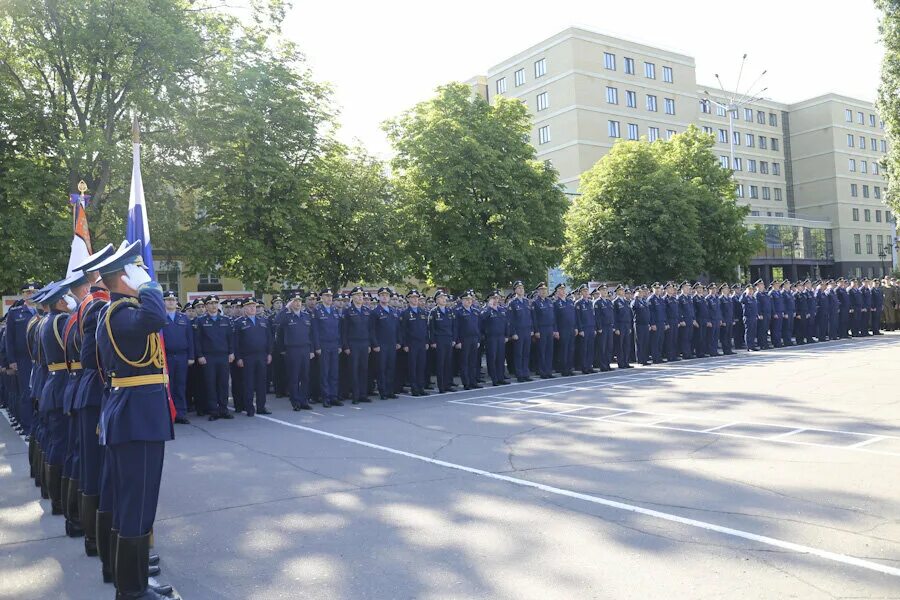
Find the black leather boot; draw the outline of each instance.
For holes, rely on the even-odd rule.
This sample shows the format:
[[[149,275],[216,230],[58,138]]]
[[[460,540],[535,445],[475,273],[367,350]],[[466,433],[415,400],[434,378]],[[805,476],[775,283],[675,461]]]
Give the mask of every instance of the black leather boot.
[[[63,513],[62,513],[68,521],[68,508],[66,504],[67,500],[69,484],[70,481],[69,478],[61,475],[60,480],[60,501],[62,505]],[[68,533],[68,526],[66,529]]]
[[[51,513],[54,515],[62,515],[64,511],[63,507],[62,488],[62,465],[48,465],[47,471],[49,480],[48,483],[48,490],[51,502]]]
[[[81,504],[81,492],[78,492],[79,480],[75,479],[70,479],[65,499],[66,519],[66,532],[69,537],[80,537],[84,535],[84,530],[81,524],[80,510]]]
[[[115,582],[117,590],[116,600],[167,600],[167,596],[148,586],[150,536],[147,534],[142,536],[132,537],[119,537],[116,559],[116,573]]]
[[[84,547],[87,556],[98,556],[97,533],[97,511],[99,503],[99,495],[85,495],[81,494],[80,497],[81,504],[80,509],[81,525],[85,534]]]
[[[98,554],[101,560],[102,566],[102,576],[105,583],[113,583],[113,557],[111,553],[111,535],[112,513],[108,511],[102,511],[98,510],[96,513],[96,543]]]
[[[34,478],[35,486],[41,488],[43,475],[42,467],[43,461],[42,457],[43,455],[39,445],[36,445],[33,463],[32,464],[32,468],[35,474]]]
[[[35,438],[31,437],[28,444],[28,454],[30,469],[30,476],[33,480],[36,476],[35,465],[35,456],[37,444]]]

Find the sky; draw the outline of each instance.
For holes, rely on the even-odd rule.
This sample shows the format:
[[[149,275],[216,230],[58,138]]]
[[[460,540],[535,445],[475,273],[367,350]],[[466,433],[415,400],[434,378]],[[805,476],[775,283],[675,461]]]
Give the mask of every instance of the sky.
[[[831,91],[871,101],[876,97],[883,49],[878,38],[878,14],[871,0],[745,0],[741,2],[701,2],[694,0],[587,1],[575,0],[455,0],[448,2],[397,0],[365,1],[295,0],[282,28],[285,36],[300,45],[316,80],[331,84],[340,114],[339,138],[346,143],[359,142],[382,159],[392,154],[380,124],[433,95],[436,86],[486,73],[490,67],[568,27],[578,26],[694,56],[699,85],[715,85],[714,74],[718,73],[727,89],[735,86],[742,55],[748,55],[740,92],[765,69],[766,99],[791,103]]]

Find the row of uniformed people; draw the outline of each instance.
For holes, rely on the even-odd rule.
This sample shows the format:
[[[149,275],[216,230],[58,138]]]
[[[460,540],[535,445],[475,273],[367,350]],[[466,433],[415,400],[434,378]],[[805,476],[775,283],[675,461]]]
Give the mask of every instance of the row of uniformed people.
[[[163,324],[164,311],[161,290],[140,266],[141,244],[124,244],[117,250],[110,245],[83,261],[68,277],[42,287],[32,281],[22,287],[22,300],[11,309],[3,334],[6,401],[13,424],[28,438],[31,474],[43,497],[50,500],[52,514],[65,516],[65,532],[72,537],[83,537],[86,555],[100,557],[102,580],[116,584],[116,598],[162,598],[172,594],[171,586],[149,586],[148,577],[159,574],[158,556],[150,556],[151,535],[161,479],[164,442],[173,438],[162,351],[157,332]]]

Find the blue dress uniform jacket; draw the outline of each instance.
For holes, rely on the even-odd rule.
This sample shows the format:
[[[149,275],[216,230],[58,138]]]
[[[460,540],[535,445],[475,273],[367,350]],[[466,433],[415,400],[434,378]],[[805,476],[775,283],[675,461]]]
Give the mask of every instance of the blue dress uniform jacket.
[[[371,310],[364,305],[357,307],[351,303],[343,312],[341,320],[341,338],[343,350],[350,350],[350,369],[352,381],[352,388],[351,392],[354,402],[363,401],[367,398],[368,384],[368,356],[370,347],[375,345],[371,335],[370,316]]]
[[[847,289],[839,286],[835,291],[840,304],[839,312],[838,335],[842,338],[847,338],[850,326],[850,306],[849,295]]]
[[[679,325],[680,321],[680,311],[679,302],[677,296],[665,295],[666,322],[670,325],[666,337],[665,348],[666,356],[669,361],[674,361],[679,360],[678,356],[679,350],[679,338],[680,332],[684,327]]]
[[[437,384],[439,392],[446,392],[453,385],[452,366],[452,349],[455,337],[456,328],[455,323],[455,313],[449,306],[442,307],[435,306],[429,313],[429,338],[431,343],[435,345],[436,373]]]
[[[793,345],[793,333],[795,313],[796,308],[795,303],[795,298],[793,293],[782,291],[782,295],[784,306],[784,319],[782,323],[782,341],[785,346]]]
[[[734,303],[731,297],[720,296],[720,306],[722,325],[720,332],[720,340],[722,347],[723,353],[727,355],[733,354],[734,324]]]
[[[553,334],[558,332],[553,304],[550,299],[537,297],[532,301],[532,307],[535,333],[541,335],[536,341],[537,363],[538,374],[543,378],[549,378],[552,374],[553,350]]]
[[[229,369],[228,356],[234,353],[233,330],[233,323],[231,319],[223,315],[212,317],[207,313],[194,320],[195,344],[194,349],[198,359],[205,358],[207,364],[202,366],[206,393],[208,412],[213,416],[226,414],[228,409],[227,404],[228,397]]]
[[[634,333],[637,347],[636,354],[637,361],[642,364],[649,364],[651,354],[650,343],[650,336],[651,314],[649,306],[643,298],[635,297],[631,302],[630,306],[634,316]]]
[[[44,421],[45,431],[45,446],[46,462],[50,465],[63,465],[67,443],[67,431],[62,409],[64,393],[68,378],[65,360],[65,349],[62,338],[67,317],[65,313],[54,310],[46,317],[40,332],[40,340],[43,356],[43,361],[47,366],[49,372],[40,394],[38,408]]]
[[[485,345],[488,373],[494,385],[501,385],[505,380],[505,345],[509,332],[509,325],[506,310],[502,307],[494,307],[486,306],[479,315],[480,325],[480,331],[485,340]]]
[[[399,312],[389,306],[384,306],[380,304],[371,311],[370,319],[371,336],[373,340],[373,347],[380,348],[376,358],[378,367],[377,382],[380,398],[386,398],[396,395],[396,348],[400,338],[400,325]]]
[[[761,348],[770,348],[769,335],[769,328],[773,313],[772,300],[768,293],[764,292],[757,292],[756,297],[758,308],[758,313],[763,319],[757,321],[757,342]]]
[[[412,392],[423,394],[426,380],[426,353],[428,341],[428,312],[421,307],[410,307],[401,312],[400,319],[400,344],[407,349],[407,370]]]
[[[553,302],[556,324],[559,337],[557,341],[559,370],[563,375],[571,375],[574,368],[574,357],[576,325],[576,313],[574,302],[567,298],[562,299],[556,298]]]
[[[513,340],[513,362],[516,377],[521,381],[530,377],[529,362],[531,352],[532,336],[535,331],[532,309],[529,299],[522,297],[514,297],[508,304],[507,309],[509,322],[510,336],[515,336],[519,339]]]
[[[711,327],[712,323],[709,312],[709,306],[705,298],[696,293],[692,298],[692,302],[694,307],[695,319],[699,323],[699,328],[695,329],[693,338],[695,355],[699,357],[705,355],[709,355],[710,351],[706,344],[707,340],[708,331]]]
[[[575,326],[579,334],[576,339],[576,350],[575,367],[585,373],[593,371],[594,360],[595,356],[596,334],[598,329],[593,302],[590,298],[582,298],[575,302],[575,313],[576,317]]]
[[[7,314],[7,323],[5,339],[6,354],[8,363],[16,363],[17,367],[15,374],[17,384],[16,389],[16,411],[18,420],[26,431],[31,431],[33,409],[31,401],[30,384],[32,368],[32,359],[27,346],[27,331],[28,325],[37,312],[33,309],[23,304],[16,307],[10,308]]]
[[[783,294],[778,290],[773,289],[768,293],[772,306],[772,316],[770,325],[772,345],[779,348],[783,345],[782,340],[783,336],[782,331],[784,315],[785,311]]]
[[[478,360],[479,354],[478,350],[480,336],[479,311],[473,306],[468,309],[462,306],[455,308],[454,331],[454,339],[456,343],[461,345],[459,359],[460,378],[465,389],[474,388],[477,384]]]
[[[162,330],[166,354],[166,360],[169,377],[170,390],[178,415],[183,417],[187,411],[187,399],[188,361],[194,359],[194,330],[191,322],[186,315],[179,312],[166,315],[166,323]]]
[[[748,350],[755,350],[759,348],[757,338],[759,315],[759,309],[755,294],[744,292],[741,296],[740,301],[742,310],[745,333],[745,343]]]
[[[340,311],[334,306],[327,307],[323,304],[316,306],[313,324],[316,342],[316,351],[320,351],[319,364],[320,388],[324,401],[330,403],[338,401],[339,371],[339,358],[341,347],[341,318]]]
[[[688,295],[680,292],[677,297],[679,310],[679,321],[685,323],[685,326],[679,328],[679,348],[683,358],[690,358],[693,356],[692,349],[692,343],[695,327],[693,323],[696,320],[692,298]]]
[[[711,294],[706,297],[709,313],[709,318],[712,326],[707,329],[706,348],[708,354],[713,355],[719,355],[718,347],[720,340],[720,334],[723,318],[721,305],[722,301],[721,296]]]
[[[650,321],[651,325],[656,327],[655,331],[651,329],[650,336],[650,350],[652,359],[654,363],[662,363],[666,336],[667,321],[665,296],[659,296],[654,293],[648,298],[647,303],[650,310]]]
[[[261,316],[246,316],[234,320],[234,336],[235,358],[242,361],[243,367],[242,375],[244,407],[248,415],[252,415],[257,411],[263,411],[265,407],[267,386],[267,359],[271,356],[273,345],[273,334],[267,319]],[[256,397],[256,411],[253,405],[254,393]]]

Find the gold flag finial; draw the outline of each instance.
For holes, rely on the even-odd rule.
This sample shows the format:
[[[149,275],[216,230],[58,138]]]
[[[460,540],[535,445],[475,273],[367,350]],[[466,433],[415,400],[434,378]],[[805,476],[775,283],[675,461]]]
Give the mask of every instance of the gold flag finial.
[[[85,181],[83,180],[82,180],[78,182],[77,188],[78,190],[82,196],[88,191],[88,187]]]

